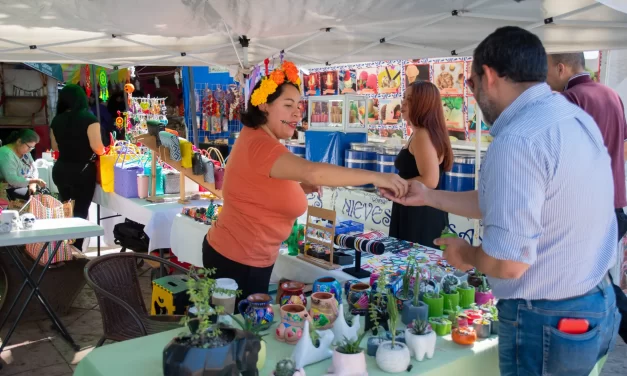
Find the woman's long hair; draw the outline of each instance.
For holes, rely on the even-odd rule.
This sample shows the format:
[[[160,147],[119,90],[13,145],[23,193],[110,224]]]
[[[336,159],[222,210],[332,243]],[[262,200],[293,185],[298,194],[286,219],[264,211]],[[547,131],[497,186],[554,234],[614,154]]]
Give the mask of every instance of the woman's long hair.
[[[453,154],[446,124],[439,90],[433,83],[424,81],[417,81],[408,86],[406,90],[411,90],[411,95],[407,104],[409,120],[407,119],[414,127],[425,129],[428,133],[432,143],[436,150],[438,157],[443,156],[443,160],[442,164],[444,171],[450,171],[453,164]]]

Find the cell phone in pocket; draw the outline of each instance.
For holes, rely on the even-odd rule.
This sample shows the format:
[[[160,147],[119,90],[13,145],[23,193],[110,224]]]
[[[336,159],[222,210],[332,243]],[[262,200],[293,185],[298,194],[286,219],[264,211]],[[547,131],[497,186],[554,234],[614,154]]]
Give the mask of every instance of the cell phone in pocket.
[[[588,320],[584,319],[576,318],[563,318],[559,320],[557,329],[563,333],[572,334],[582,334],[587,332],[589,328],[589,324]]]

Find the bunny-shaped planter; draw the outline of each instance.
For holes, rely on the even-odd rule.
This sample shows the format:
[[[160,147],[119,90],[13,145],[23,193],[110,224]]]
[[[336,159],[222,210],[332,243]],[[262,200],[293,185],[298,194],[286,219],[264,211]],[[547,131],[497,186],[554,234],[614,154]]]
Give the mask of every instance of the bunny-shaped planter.
[[[339,304],[339,315],[336,320],[332,329],[331,329],[333,333],[335,338],[339,341],[343,340],[345,337],[349,340],[353,341],[357,340],[358,336],[358,332],[360,328],[360,321],[359,316],[355,316],[353,320],[352,326],[349,326],[345,319],[344,314],[343,304]]]
[[[320,336],[318,348],[313,345],[309,331],[310,322],[307,320],[304,325],[302,338],[298,342],[292,354],[292,359],[295,361],[297,369],[301,369],[310,364],[316,363],[331,357],[333,353],[330,347],[334,338],[333,332],[329,330],[317,331]]]

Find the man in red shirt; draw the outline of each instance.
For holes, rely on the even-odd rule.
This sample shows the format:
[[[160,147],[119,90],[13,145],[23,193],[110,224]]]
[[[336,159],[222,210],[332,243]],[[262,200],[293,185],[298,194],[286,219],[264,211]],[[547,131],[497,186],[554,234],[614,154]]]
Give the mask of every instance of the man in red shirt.
[[[614,201],[618,226],[619,242],[627,231],[627,217],[623,209],[627,204],[627,196],[625,186],[625,166],[624,143],[627,136],[627,123],[625,118],[624,107],[618,93],[606,86],[593,81],[585,68],[585,59],[583,51],[578,53],[558,54],[548,55],[548,69],[547,82],[553,90],[560,92],[570,101],[583,109],[594,119],[600,129],[611,160],[614,185]],[[614,285],[617,297],[617,305],[622,315],[621,327],[619,333],[622,338],[627,342],[627,298],[618,286]],[[618,260],[620,273],[622,246],[620,250]],[[619,285],[621,276],[617,275]]]

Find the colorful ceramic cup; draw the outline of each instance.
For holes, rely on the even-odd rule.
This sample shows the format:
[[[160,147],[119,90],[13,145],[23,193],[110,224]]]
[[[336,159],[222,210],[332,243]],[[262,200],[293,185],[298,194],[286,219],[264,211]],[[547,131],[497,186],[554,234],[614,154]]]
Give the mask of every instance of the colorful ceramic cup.
[[[328,292],[333,294],[339,305],[342,303],[342,289],[341,285],[337,279],[330,277],[323,277],[316,280],[313,285],[312,291],[313,293],[320,292]]]

